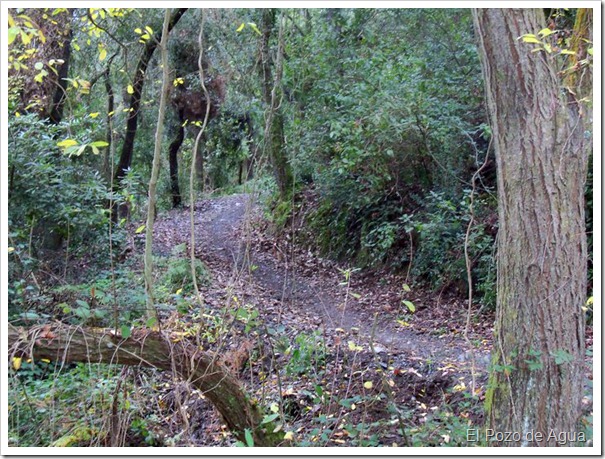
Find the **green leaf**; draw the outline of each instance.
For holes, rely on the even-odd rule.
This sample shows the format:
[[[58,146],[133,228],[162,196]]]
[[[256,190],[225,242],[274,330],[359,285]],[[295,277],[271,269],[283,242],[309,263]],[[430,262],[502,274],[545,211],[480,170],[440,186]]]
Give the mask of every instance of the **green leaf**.
[[[406,300],[402,300],[403,304],[407,307],[409,311],[413,313],[416,309],[414,304],[410,301]]]
[[[31,36],[25,32],[23,30],[19,29],[21,37],[21,39],[24,45],[28,45],[31,41]]]
[[[8,30],[8,43],[9,45],[13,43],[17,36],[19,35],[20,31],[19,27],[10,27]]]
[[[34,66],[35,69],[38,70],[42,70],[44,66],[45,65],[41,62],[36,62]]]
[[[91,149],[92,147],[93,154],[98,155],[100,153],[99,149],[95,146],[91,145]]]
[[[560,52],[560,54],[567,55],[574,55],[577,53],[574,51],[566,49],[562,49]]]
[[[241,32],[245,27],[245,23],[242,23],[236,30],[236,32]]]
[[[45,70],[41,70],[34,78],[34,80],[39,83],[42,83],[44,77],[48,75],[48,72]]]
[[[554,358],[555,362],[555,364],[560,365],[567,363],[573,362],[574,358],[573,355],[566,351],[562,349],[558,349],[551,354]]]
[[[135,234],[139,234],[145,230],[146,225],[144,225],[146,224],[142,225],[135,230]]]
[[[262,34],[255,23],[249,22],[248,25],[260,36],[262,36]]]
[[[134,89],[132,85],[128,85],[127,88],[127,92],[128,94],[132,94],[134,93]]]
[[[276,414],[273,414],[265,416],[261,422],[261,424],[267,424],[273,421],[279,417],[279,413],[274,413]]]
[[[411,289],[408,284],[406,284],[404,283],[402,287],[405,292],[410,292],[411,290]]]
[[[75,303],[84,308],[89,309],[90,307],[88,303],[88,302],[78,299],[75,301],[77,302]]]
[[[41,318],[42,317],[38,314],[34,312],[27,312],[20,314],[20,316],[22,319],[29,320],[37,320]]]
[[[90,146],[99,147],[105,147],[109,145],[108,142],[104,141],[95,141],[89,144]]]
[[[99,61],[103,61],[107,56],[107,50],[105,48],[101,48],[100,50],[99,57]]]
[[[135,27],[134,32],[140,35],[143,33],[141,29],[140,28],[136,28]]]
[[[248,447],[254,447],[254,440],[251,432],[250,429],[246,429],[245,432],[245,437],[246,443]]]
[[[131,336],[132,332],[129,326],[125,325],[122,325],[120,328],[120,332],[123,339],[127,339]]]
[[[146,325],[148,328],[152,328],[155,326],[157,322],[157,318],[155,317],[151,317],[146,321]]]

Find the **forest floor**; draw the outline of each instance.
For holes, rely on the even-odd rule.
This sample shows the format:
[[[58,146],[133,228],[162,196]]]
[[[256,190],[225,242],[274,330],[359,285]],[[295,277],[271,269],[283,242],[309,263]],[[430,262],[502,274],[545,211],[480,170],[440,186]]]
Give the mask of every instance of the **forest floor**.
[[[185,330],[206,330],[213,348],[242,380],[252,397],[273,410],[282,429],[293,433],[298,445],[315,446],[446,446],[467,445],[467,428],[481,426],[494,315],[473,306],[466,335],[468,311],[466,299],[407,285],[405,276],[382,271],[358,270],[318,256],[308,248],[295,243],[293,234],[274,234],[261,209],[248,195],[241,194],[202,200],[194,206],[195,254],[210,271],[211,282],[200,287],[200,296],[191,298],[186,311],[166,311],[163,326]],[[159,397],[163,406],[180,407],[155,434],[168,440],[162,443],[181,446],[227,446],[236,442],[202,394],[176,384],[167,376]],[[161,215],[154,226],[154,254],[160,257],[188,257],[188,251],[175,252],[175,247],[190,246],[190,209],[176,209]]]
[[[405,276],[383,272],[359,270],[320,257],[293,242],[291,235],[273,235],[259,206],[247,195],[239,194],[200,201],[194,208],[195,253],[211,272],[212,283],[200,288],[200,307],[193,304],[188,314],[172,313],[168,319],[173,327],[185,328],[203,317],[217,317],[228,309],[238,317],[217,350],[247,384],[247,389],[268,406],[281,401],[283,429],[293,431],[310,445],[349,446],[416,443],[400,429],[413,432],[422,444],[459,444],[466,439],[455,439],[434,427],[450,416],[468,419],[467,423],[480,423],[480,409],[487,377],[493,318],[472,308],[468,335],[464,337],[468,311],[465,299],[406,286]],[[177,246],[190,244],[190,209],[171,210],[159,217],[154,227],[154,254],[168,258]],[[187,405],[197,413],[189,419],[189,432],[178,444],[201,445],[233,443],[213,410],[201,399]],[[404,300],[412,303],[415,311],[411,312]],[[474,384],[475,396],[468,401]],[[169,400],[175,394],[165,393],[164,397]],[[458,434],[466,436],[466,427]]]

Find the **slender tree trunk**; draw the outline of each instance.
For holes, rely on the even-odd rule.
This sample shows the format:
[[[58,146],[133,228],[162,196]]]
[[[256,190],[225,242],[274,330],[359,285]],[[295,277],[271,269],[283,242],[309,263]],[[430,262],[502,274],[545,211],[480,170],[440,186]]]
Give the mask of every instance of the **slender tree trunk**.
[[[185,129],[183,126],[183,120],[179,116],[179,124],[177,134],[176,136],[169,146],[169,167],[172,201],[173,208],[181,207],[182,201],[179,184],[178,159],[178,152],[184,140]]]
[[[255,446],[275,446],[282,441],[283,433],[273,433],[273,423],[261,424],[263,417],[262,410],[249,399],[238,381],[223,364],[219,362],[212,356],[186,340],[180,342],[178,337],[147,330],[134,330],[131,337],[124,339],[115,333],[114,329],[92,329],[54,325],[48,325],[27,329],[8,326],[9,356],[18,356],[29,357],[35,360],[44,359],[67,362],[102,363],[152,367],[171,372],[177,376],[189,382],[206,396],[218,410],[228,427],[238,439],[245,442],[245,431],[249,430],[253,436]]]
[[[110,156],[115,149],[113,146],[113,124],[112,120],[114,115],[114,108],[115,101],[113,89],[110,76],[110,69],[112,60],[111,58],[103,75],[105,88],[107,95],[107,97],[106,141],[108,145],[105,152],[103,167],[103,175],[109,182],[111,179],[112,170],[111,169],[111,160]]]
[[[156,191],[159,174],[161,155],[161,149],[163,137],[163,131],[169,85],[168,53],[167,47],[170,19],[170,9],[166,9],[161,42],[160,43],[161,61],[163,72],[157,123],[155,137],[154,154],[148,192],[148,207],[145,236],[145,255],[144,260],[145,268],[144,272],[147,302],[147,317],[157,317],[157,313],[155,309],[153,290],[153,261],[152,256],[153,234],[153,227],[155,219],[156,207]]]
[[[67,18],[67,23],[68,29],[62,44],[63,48],[63,54],[61,58],[64,62],[59,69],[56,79],[56,85],[49,116],[49,120],[52,124],[56,124],[60,123],[63,117],[63,111],[67,95],[66,89],[67,87],[67,79],[69,71],[69,67],[71,58],[71,43],[73,35],[73,31],[70,23],[73,15],[73,9],[68,9]]]
[[[130,100],[125,137],[119,161],[114,176],[114,183],[119,189],[121,180],[126,174],[131,165],[134,148],[134,143],[137,131],[141,98],[145,81],[147,68],[156,48],[162,39],[161,34],[157,34],[149,40],[148,40],[137,65],[132,84],[133,90]],[[178,8],[172,15],[168,29],[168,34],[173,29],[188,8]]]
[[[556,56],[531,51],[535,46],[518,39],[523,34],[538,32],[546,26],[541,9],[477,9],[472,12],[479,42],[497,160],[499,211],[497,305],[493,367],[486,399],[489,433],[517,432],[520,436],[511,441],[493,442],[502,446],[536,445],[556,446],[561,435],[572,439],[577,436],[583,390],[584,343],[584,315],[582,309],[586,293],[586,237],[584,223],[584,186],[587,170],[587,152],[580,106],[571,89],[562,87],[555,63]]]

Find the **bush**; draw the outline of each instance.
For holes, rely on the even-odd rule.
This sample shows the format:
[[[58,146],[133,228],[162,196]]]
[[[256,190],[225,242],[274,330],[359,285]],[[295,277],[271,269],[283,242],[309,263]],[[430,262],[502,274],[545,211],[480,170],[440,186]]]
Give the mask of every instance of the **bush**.
[[[417,242],[412,264],[412,274],[418,279],[427,281],[434,289],[453,286],[466,293],[467,285],[466,260],[464,254],[464,247],[467,229],[470,218],[469,211],[469,197],[467,193],[464,199],[458,203],[453,202],[440,193],[431,192],[424,200],[425,208],[415,216],[405,216],[401,219],[406,222],[407,228],[415,232]],[[495,306],[495,275],[494,238],[487,233],[483,221],[491,210],[487,200],[475,198],[475,208],[476,222],[469,236],[468,250],[472,265],[473,282],[485,305]]]

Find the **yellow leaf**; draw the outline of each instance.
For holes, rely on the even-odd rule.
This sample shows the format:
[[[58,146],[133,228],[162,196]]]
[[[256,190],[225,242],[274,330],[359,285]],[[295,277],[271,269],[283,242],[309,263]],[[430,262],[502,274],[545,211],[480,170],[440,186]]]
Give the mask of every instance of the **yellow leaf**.
[[[94,119],[95,117],[96,119],[99,115],[99,112],[93,112],[95,113],[90,113],[89,116]]]
[[[354,351],[360,351],[364,349],[360,346],[356,345],[354,341],[348,341],[348,346],[349,350]]]
[[[74,146],[78,145],[78,142],[76,140],[70,139],[66,139],[57,143],[57,146],[64,148],[71,147],[69,146]]]
[[[176,295],[180,295],[181,294],[183,289],[181,288],[179,288],[175,293]]]
[[[139,28],[137,28],[133,31],[136,33],[140,35],[143,33],[141,29]]]
[[[13,357],[12,361],[13,367],[15,370],[19,370],[21,366],[22,360],[22,358],[20,357]]]
[[[44,358],[39,360],[43,361],[42,362],[46,363],[50,363],[51,361],[51,360]]]
[[[9,27],[11,27],[15,26],[15,24],[14,20],[10,14],[8,14],[8,21]]]
[[[293,440],[294,436],[294,433],[291,431],[287,431],[289,432],[286,432],[283,439],[286,440],[290,441]]]
[[[370,389],[374,386],[373,385],[372,381],[366,381],[366,383],[365,381],[363,385],[365,389]]]
[[[16,112],[15,115],[15,117],[20,117],[21,116],[20,112]]]
[[[543,37],[546,37],[556,32],[548,28],[544,28],[538,32],[539,35]]]
[[[132,85],[128,85],[127,89],[127,93],[129,94],[133,94],[134,93],[134,89]]]
[[[236,30],[236,32],[241,32],[245,27],[245,23],[242,23]]]
[[[141,232],[145,230],[146,225],[141,225],[141,226],[137,228],[135,232],[136,234],[140,234]]]
[[[8,247],[8,253],[11,253],[15,251],[15,248],[13,247]]]
[[[100,49],[99,60],[102,61],[106,58],[107,54],[107,50],[104,48],[102,48]]]
[[[532,34],[526,34],[522,36],[521,35],[522,40],[527,43],[543,44],[536,38],[536,36]]]
[[[149,26],[145,26],[146,31],[151,35],[153,35],[153,29]]]

